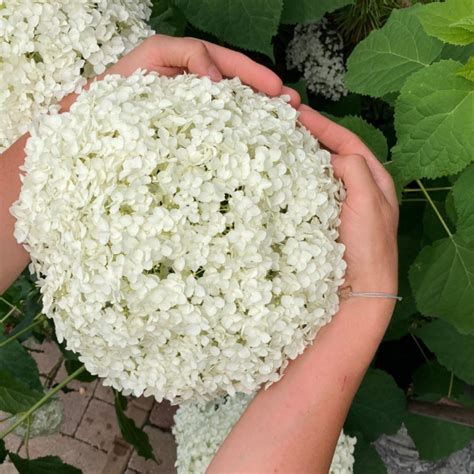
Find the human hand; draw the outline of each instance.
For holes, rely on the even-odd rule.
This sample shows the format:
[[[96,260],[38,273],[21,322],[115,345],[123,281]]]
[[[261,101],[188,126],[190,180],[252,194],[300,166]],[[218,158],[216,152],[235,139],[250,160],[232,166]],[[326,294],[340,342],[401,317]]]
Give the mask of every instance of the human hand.
[[[298,109],[300,113],[299,120],[333,155],[332,160],[335,176],[343,181],[347,194],[341,210],[340,241],[346,246],[345,259],[347,263],[346,284],[351,286],[353,291],[372,292],[384,292],[397,294],[397,242],[396,238],[399,211],[394,185],[390,175],[372,153],[355,134],[318,113],[309,107],[302,105]],[[384,300],[392,304],[394,300]]]
[[[291,105],[297,108],[300,104],[300,96],[296,91],[283,85],[281,79],[272,71],[264,66],[257,63],[243,54],[214,44],[209,42],[187,37],[183,38],[173,37],[158,34],[150,37],[145,40],[96,79],[100,79],[107,74],[119,74],[127,76],[139,69],[157,72],[162,75],[173,76],[186,72],[209,77],[216,82],[224,77],[233,77],[238,76],[242,82],[261,92],[270,96],[289,95]],[[61,101],[62,111],[67,111],[77,96],[71,95]]]

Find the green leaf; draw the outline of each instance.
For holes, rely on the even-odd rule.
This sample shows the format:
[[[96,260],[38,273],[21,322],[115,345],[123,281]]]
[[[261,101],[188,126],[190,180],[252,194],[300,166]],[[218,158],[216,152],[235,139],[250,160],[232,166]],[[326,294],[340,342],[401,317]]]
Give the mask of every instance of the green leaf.
[[[198,28],[214,35],[223,41],[248,50],[262,52],[273,59],[273,51],[271,43],[272,38],[277,32],[283,5],[283,0],[175,0],[175,5],[179,7],[189,21]]]
[[[418,15],[426,32],[446,42],[458,45],[466,45],[474,41],[474,0],[448,0],[441,3],[436,2],[425,5],[417,11]]]
[[[474,241],[474,201],[473,197],[474,181],[474,165],[470,165],[460,176],[453,186],[452,193],[455,208],[458,219],[457,222],[457,228],[458,234],[462,235],[465,241],[470,243]]]
[[[385,372],[374,369],[369,369],[354,399],[346,421],[345,426],[348,432],[362,432],[367,441],[371,442],[383,433],[390,434],[396,432],[400,427],[405,406],[405,397],[403,391],[399,389],[392,377]]]
[[[291,0],[285,0],[281,18],[281,22],[285,24],[307,23],[319,21],[325,14],[336,10],[346,5],[355,3],[354,0],[301,0],[297,1]]]
[[[24,459],[13,453],[9,453],[9,457],[18,471],[19,474],[82,474],[81,470],[75,467],[65,463],[57,456],[47,456],[31,460],[29,459]]]
[[[446,237],[446,231],[438,217],[430,205],[426,205],[423,214],[423,230],[426,244],[431,243],[442,238]],[[432,197],[433,201],[439,212],[449,227],[450,225],[450,221],[445,208],[445,203],[442,201],[438,201],[436,197]]]
[[[347,128],[359,136],[368,147],[381,162],[385,162],[388,155],[388,148],[386,139],[383,133],[378,129],[361,118],[361,117],[349,115],[341,118],[335,117],[334,120],[341,125]]]
[[[357,442],[355,446],[354,457],[355,460],[353,468],[354,474],[386,474],[387,470],[383,462],[374,447],[366,441],[361,433],[357,433]]]
[[[42,397],[43,394],[39,391],[33,390],[24,383],[16,379],[7,371],[0,370],[0,410],[12,414],[16,414],[27,410]]]
[[[28,270],[26,269],[15,281],[2,296],[7,301],[15,306],[20,307],[22,302],[27,298],[29,293],[36,291],[35,287]],[[3,312],[4,309],[9,310],[9,306],[3,307],[4,303],[2,301],[0,308]]]
[[[413,374],[412,378],[413,382],[413,387],[414,393],[418,396],[422,396],[426,394],[437,394],[436,400],[448,394],[451,383],[451,372],[434,360],[420,366]],[[462,395],[464,391],[464,383],[456,377],[454,377],[451,389],[451,398],[455,398],[459,395]]]
[[[452,59],[463,63],[467,62],[470,57],[474,54],[474,43],[466,46],[460,46],[449,44],[444,44],[443,49],[440,55],[437,59]]]
[[[455,325],[463,333],[474,333],[474,246],[466,244],[460,236],[455,235],[451,238],[439,240],[432,245],[424,247],[410,269],[410,281],[418,308],[422,314],[441,318]]]
[[[411,75],[407,80],[401,91],[395,110],[395,125],[398,141],[393,150],[393,157],[398,169],[406,180],[424,177],[435,178],[459,172],[474,160],[474,134],[470,132],[474,129],[474,117],[472,113],[474,106],[474,89],[470,82],[456,74],[461,64],[451,60],[445,60],[432,65]]]
[[[15,340],[0,348],[0,371],[7,371],[13,376],[27,385],[31,388],[42,392],[43,390],[38,369],[35,361],[23,347],[19,342]],[[6,339],[5,335],[0,334],[0,343]]]
[[[147,434],[135,425],[134,421],[126,416],[124,412],[125,408],[124,400],[120,395],[116,393],[115,400],[115,409],[118,422],[123,438],[135,448],[137,454],[147,459],[151,459],[156,460]]]
[[[423,234],[422,229],[419,223],[420,208],[422,209],[421,203],[415,202],[407,202],[400,208],[400,219],[398,236],[399,262],[399,287],[398,294],[403,297],[402,301],[397,302],[390,324],[384,336],[385,341],[398,339],[408,333],[413,316],[417,313],[417,309],[408,278],[409,268],[420,251]]]
[[[473,14],[469,17],[465,17],[458,21],[451,24],[452,27],[458,27],[466,30],[470,32],[474,32],[474,14]],[[474,2],[473,4],[472,1],[470,6],[474,7]],[[471,13],[473,13],[472,8],[471,9]]]
[[[5,460],[8,452],[7,452],[4,440],[2,439],[0,439],[0,464],[2,464]]]
[[[149,24],[154,31],[161,34],[175,36],[184,36],[187,21],[183,14],[168,1],[162,1],[160,2],[155,2],[153,6],[151,17],[150,16]]]
[[[420,328],[416,331],[416,335],[421,338],[425,345],[436,355],[439,362],[441,364],[461,379],[470,384],[474,384],[474,335],[469,335],[461,334],[450,324],[441,320],[437,320],[429,323]]]
[[[409,434],[413,440],[421,458],[428,460],[436,460],[444,457],[467,446],[474,436],[474,429],[449,422],[413,414],[407,412],[403,420]]]
[[[474,57],[470,57],[468,61],[461,69],[457,71],[457,74],[471,81],[474,81]]]
[[[430,37],[424,32],[416,15],[419,6],[397,10],[393,10],[386,24],[381,29],[371,32],[368,37],[358,44],[348,59],[347,68],[346,83],[349,90],[374,97],[381,97],[391,92],[399,91],[405,81],[412,73],[428,66],[440,53],[443,46],[441,42]]]

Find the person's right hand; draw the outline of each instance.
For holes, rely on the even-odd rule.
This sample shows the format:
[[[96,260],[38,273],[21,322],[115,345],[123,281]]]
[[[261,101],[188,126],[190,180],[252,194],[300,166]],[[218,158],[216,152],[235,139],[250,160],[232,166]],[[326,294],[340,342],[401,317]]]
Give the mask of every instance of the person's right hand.
[[[300,96],[294,89],[284,86],[281,79],[274,72],[243,54],[200,39],[185,37],[174,37],[157,34],[146,39],[96,79],[100,79],[107,74],[120,74],[127,77],[138,69],[157,72],[162,75],[173,76],[186,72],[209,77],[216,82],[224,77],[231,78],[237,76],[246,84],[258,91],[270,96],[289,95],[291,105],[297,108],[300,104]],[[73,94],[63,99],[61,111],[67,111],[77,96]]]
[[[352,132],[337,124],[305,105],[300,105],[299,110],[299,120],[332,154],[332,160],[335,176],[343,181],[347,194],[341,210],[340,241],[346,246],[345,259],[347,263],[346,284],[351,286],[353,291],[366,292],[385,292],[395,294],[397,290],[397,242],[396,238],[399,211],[394,184],[390,175],[365,144]],[[393,307],[394,300],[382,300],[387,302]]]

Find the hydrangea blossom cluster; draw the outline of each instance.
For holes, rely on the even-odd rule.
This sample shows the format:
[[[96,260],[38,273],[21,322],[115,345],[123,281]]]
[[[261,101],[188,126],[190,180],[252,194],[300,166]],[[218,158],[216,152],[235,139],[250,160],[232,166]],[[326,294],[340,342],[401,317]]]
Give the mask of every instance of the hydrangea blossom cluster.
[[[254,396],[239,393],[232,397],[221,398],[205,404],[201,403],[187,403],[180,406],[175,416],[175,423],[173,431],[177,444],[177,457],[176,466],[179,474],[191,473],[196,474],[204,474],[213,457]],[[350,437],[341,432],[329,472],[329,474],[348,474],[353,473],[355,437]]]
[[[348,93],[343,80],[346,72],[343,54],[343,41],[339,34],[331,28],[327,20],[323,18],[318,23],[296,25],[294,36],[287,48],[286,55],[288,68],[295,68],[302,72],[307,85],[308,89],[329,99],[336,100]]]
[[[337,242],[342,186],[333,176],[329,155],[297,121],[297,112],[282,98],[269,98],[232,79],[217,83],[191,75],[169,78],[138,71],[127,79],[111,74],[81,95],[68,113],[45,116],[32,130],[26,148],[25,173],[20,199],[11,209],[17,220],[15,237],[24,244],[32,257],[32,268],[39,277],[45,313],[54,320],[58,338],[67,340],[67,348],[78,353],[90,372],[106,379],[104,383],[137,397],[143,393],[174,402],[195,397],[206,401],[236,391],[250,393],[262,384],[277,381],[288,360],[297,357],[338,309],[337,291],[345,273],[344,246]]]
[[[0,118],[0,153],[26,131],[29,123],[66,95],[80,89],[85,83],[87,78],[103,72],[108,65],[117,61],[119,57],[129,51],[152,32],[145,22],[151,14],[150,0],[0,0]]]

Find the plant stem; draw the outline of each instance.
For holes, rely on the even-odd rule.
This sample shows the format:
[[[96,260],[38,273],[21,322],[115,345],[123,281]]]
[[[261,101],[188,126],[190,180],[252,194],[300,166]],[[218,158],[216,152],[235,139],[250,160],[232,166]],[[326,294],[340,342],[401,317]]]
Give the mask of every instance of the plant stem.
[[[16,306],[15,306],[7,300],[5,298],[1,297],[0,296],[0,301],[7,305],[8,306],[13,309],[17,309]]]
[[[428,364],[430,361],[429,359],[426,355],[423,349],[419,343],[416,337],[411,333],[410,334],[410,335],[413,339],[418,348],[426,361]]]
[[[30,415],[27,419],[27,429],[25,437],[25,447],[26,455],[27,459],[30,459],[29,448],[29,442],[31,430],[31,424],[32,420]]]
[[[470,427],[474,427],[474,410],[468,407],[460,406],[438,402],[429,402],[418,400],[409,399],[407,406],[408,411],[418,415],[424,416],[439,420],[447,421]]]
[[[422,183],[418,178],[416,182],[425,196],[427,200],[430,204],[437,217],[451,239],[453,238],[453,235],[448,226],[446,222],[439,211],[437,207],[434,203],[426,189]]]
[[[429,192],[434,191],[448,191],[452,189],[452,186],[447,186],[449,187],[439,187],[425,188],[425,190]],[[403,192],[419,192],[423,191],[420,189],[407,188],[403,189]]]
[[[402,202],[426,202],[426,199],[422,198],[402,198]]]
[[[17,427],[20,425],[38,409],[51,399],[51,398],[65,386],[73,380],[85,370],[85,366],[82,366],[66,378],[55,387],[46,394],[27,411],[14,423],[8,428],[0,434],[0,439],[3,439]]]
[[[450,398],[452,393],[454,378],[454,374],[452,371],[451,374],[449,386],[447,397]]]
[[[1,342],[0,343],[0,348],[4,347],[5,346],[9,343],[15,340],[23,334],[42,323],[43,321],[36,316],[34,319],[35,321],[12,336]]]
[[[16,308],[15,306],[15,308],[11,308],[8,312],[4,317],[0,319],[0,324],[2,324],[15,312]]]

